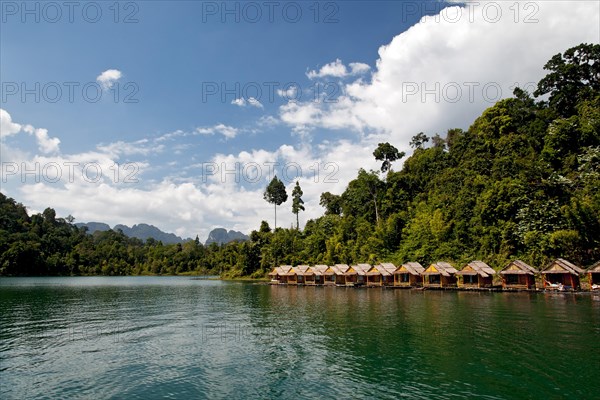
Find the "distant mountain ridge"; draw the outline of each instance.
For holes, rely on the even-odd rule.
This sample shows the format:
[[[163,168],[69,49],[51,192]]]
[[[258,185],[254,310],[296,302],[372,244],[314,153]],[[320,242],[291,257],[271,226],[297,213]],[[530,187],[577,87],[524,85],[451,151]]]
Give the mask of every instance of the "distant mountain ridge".
[[[249,236],[237,231],[230,230],[229,232],[223,228],[214,228],[210,233],[205,243],[208,247],[211,243],[223,244],[228,243],[234,241],[244,241],[249,240]]]
[[[134,237],[145,241],[147,238],[152,238],[165,244],[170,244],[183,243],[184,239],[172,233],[167,233],[152,225],[142,223],[131,226],[131,228],[125,225],[119,224],[114,226],[113,231],[121,230],[127,237]],[[76,223],[75,226],[82,227],[84,226],[88,228],[88,233],[92,234],[97,231],[107,231],[111,229],[110,226],[104,223],[94,222],[90,222],[86,223]]]
[[[99,222],[90,222],[86,223],[76,223],[75,225],[79,227],[87,227],[89,235],[97,231],[120,230],[128,237],[134,237],[144,241],[149,238],[160,241],[164,244],[171,244],[182,243],[190,239],[184,239],[172,233],[167,233],[152,225],[142,223],[134,225],[131,228],[122,224],[118,224],[111,228],[108,224]],[[223,228],[215,228],[210,233],[204,245],[208,245],[212,243],[225,244],[234,241],[243,241],[250,240],[248,236],[239,231],[227,230]]]

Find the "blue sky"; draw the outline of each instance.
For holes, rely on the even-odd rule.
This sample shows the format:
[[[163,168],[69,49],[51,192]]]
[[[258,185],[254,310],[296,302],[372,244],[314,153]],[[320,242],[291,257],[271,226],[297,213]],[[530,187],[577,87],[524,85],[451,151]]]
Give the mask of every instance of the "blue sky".
[[[371,153],[379,141],[388,141],[407,152],[410,137],[420,131],[443,134],[450,127],[467,128],[474,118],[500,98],[509,97],[515,84],[528,85],[544,76],[541,66],[554,54],[581,42],[600,42],[598,28],[600,8],[597,2],[478,2],[454,3],[399,1],[273,2],[134,1],[125,2],[75,2],[72,11],[61,3],[1,2],[0,49],[2,191],[38,212],[51,205],[63,216],[71,214],[78,220],[130,224],[145,222],[186,237],[205,237],[210,229],[220,226],[250,232],[264,219],[272,223],[272,208],[261,198],[272,164],[290,189],[297,178],[304,189],[307,211],[301,215],[302,223],[321,214],[317,199],[324,190],[340,193],[359,168],[377,168]],[[290,202],[282,205],[277,220],[286,227],[293,221]],[[239,173],[221,174],[237,167]]]

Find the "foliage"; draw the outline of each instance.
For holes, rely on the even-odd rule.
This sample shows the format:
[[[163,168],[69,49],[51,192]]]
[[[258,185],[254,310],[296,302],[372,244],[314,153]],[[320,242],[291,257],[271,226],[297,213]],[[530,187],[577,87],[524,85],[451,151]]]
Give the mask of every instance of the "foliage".
[[[287,201],[288,197],[285,187],[282,181],[278,179],[276,175],[275,175],[267,187],[263,195],[264,199],[269,203],[274,204],[275,210],[275,224],[274,222],[275,229],[277,228],[276,221],[276,210],[277,206]]]

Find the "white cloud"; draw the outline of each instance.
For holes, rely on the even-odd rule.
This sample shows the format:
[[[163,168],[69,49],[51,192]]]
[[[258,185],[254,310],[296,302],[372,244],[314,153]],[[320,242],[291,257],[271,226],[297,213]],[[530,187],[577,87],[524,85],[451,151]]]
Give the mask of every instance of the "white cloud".
[[[236,105],[240,107],[245,107],[246,105],[246,100],[243,98],[240,98],[232,100],[231,104]]]
[[[431,135],[437,133],[444,135],[447,129],[457,127],[466,128],[484,110],[502,98],[511,97],[515,82],[529,89],[546,74],[541,67],[554,55],[582,42],[598,42],[599,11],[597,3],[581,1],[577,2],[537,2],[536,23],[523,23],[524,15],[516,24],[513,3],[493,2],[494,7],[501,7],[502,18],[494,23],[488,2],[475,2],[464,8],[457,6],[447,8],[439,18],[427,17],[379,49],[379,57],[369,83],[357,80],[344,86],[341,96],[334,103],[316,102],[304,102],[282,105],[279,110],[281,120],[295,130],[308,130],[316,128],[349,129],[365,134],[385,134],[387,139],[403,150],[408,150],[408,142],[415,133],[423,131]],[[328,76],[344,76],[348,71],[339,59],[316,71],[309,72],[309,78]],[[365,67],[355,66],[356,71]],[[455,15],[463,15],[457,21]]]
[[[12,117],[6,110],[0,109],[0,141],[2,141],[2,145],[5,146],[4,141],[5,138],[11,135],[15,135],[22,131],[34,136],[36,139],[39,151],[45,154],[56,153],[60,151],[59,145],[61,141],[57,138],[48,136],[48,130],[43,128],[35,128],[29,124],[23,125],[12,122]]]
[[[262,104],[260,101],[253,97],[251,97],[247,99],[247,100],[243,98],[239,98],[232,100],[231,104],[236,106],[243,107],[249,106],[259,108],[264,108]]]
[[[219,134],[223,135],[227,139],[231,139],[236,137],[240,130],[231,126],[225,125],[221,123],[216,125],[212,127],[200,127],[196,128],[195,132],[202,135],[210,135]]]
[[[314,70],[309,71],[306,75],[310,79],[329,77],[344,78],[353,75],[357,75],[366,73],[370,70],[370,66],[366,64],[362,63],[350,63],[350,72],[340,59],[336,59],[336,60],[323,66],[318,71]]]
[[[100,74],[95,80],[106,90],[111,88],[122,76],[121,71],[114,69],[108,69]]]
[[[369,71],[371,67],[367,64],[361,63],[350,63],[349,65],[351,69],[351,75],[356,75],[363,74]]]
[[[293,100],[297,98],[298,96],[298,89],[297,87],[292,85],[293,86],[290,86],[286,89],[277,89],[277,92],[278,96],[282,97],[288,100]]]
[[[17,134],[22,128],[20,124],[14,123],[12,121],[11,115],[5,110],[0,108],[0,139],[7,137],[11,135]]]
[[[264,108],[262,104],[261,104],[259,100],[255,99],[254,97],[250,97],[247,101],[249,105],[258,108]]]

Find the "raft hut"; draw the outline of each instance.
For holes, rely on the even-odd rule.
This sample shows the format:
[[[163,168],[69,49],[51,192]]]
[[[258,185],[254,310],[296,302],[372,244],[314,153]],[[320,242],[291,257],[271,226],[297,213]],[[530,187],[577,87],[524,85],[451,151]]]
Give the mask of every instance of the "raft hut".
[[[292,268],[292,266],[288,265],[281,265],[283,266],[275,267],[273,271],[268,274],[271,278],[271,283],[276,284],[282,284],[287,283],[288,277],[288,273]]]
[[[345,286],[360,286],[366,284],[366,275],[367,271],[372,267],[368,264],[357,264],[351,266],[345,273]]]
[[[581,288],[580,281],[580,275],[584,274],[585,270],[566,260],[561,258],[557,258],[546,266],[541,272],[543,280],[543,286],[545,290],[578,290]]]
[[[305,280],[307,285],[323,285],[324,283],[324,277],[323,273],[329,268],[327,265],[316,265],[314,266],[309,268],[309,271],[312,272],[312,275],[307,275]]]
[[[366,274],[367,280],[367,286],[393,286],[393,272],[397,269],[394,265],[390,263],[385,263],[372,266]]]
[[[394,287],[404,287],[406,288],[422,286],[423,284],[423,278],[421,275],[424,271],[424,267],[420,263],[416,262],[409,262],[403,264],[397,269],[393,272],[394,278]]]
[[[596,290],[600,290],[600,261],[591,266],[587,271],[589,278],[590,289],[594,291]]]
[[[346,278],[345,274],[350,268],[350,266],[346,264],[335,264],[334,266],[336,270],[335,277],[335,283],[336,285],[345,286],[346,284]]]
[[[458,288],[465,288],[473,289],[477,288],[491,288],[493,285],[493,276],[495,275],[495,271],[487,264],[481,261],[472,261],[466,265],[459,271],[455,274],[458,276]]]
[[[308,275],[312,275],[312,272],[309,271],[310,266],[306,265],[299,265],[293,268],[296,272],[297,282],[295,282],[299,285],[302,285],[306,283],[306,279]]]
[[[438,262],[432,264],[422,273],[423,279],[423,287],[430,288],[442,288],[457,287],[457,279],[455,275],[458,271],[450,264],[446,262]]]
[[[325,285],[335,285],[336,281],[336,276],[338,272],[338,270],[336,266],[328,266],[326,270],[322,273],[323,275],[324,282],[322,283]]]
[[[535,276],[539,271],[524,262],[520,260],[515,260],[510,263],[499,272],[502,279],[502,288],[505,290],[515,289],[528,290],[536,289]]]
[[[390,275],[382,274],[382,284],[385,286],[393,286],[394,284],[394,273],[397,269],[397,266],[392,263],[382,263],[380,264],[389,274]]]

